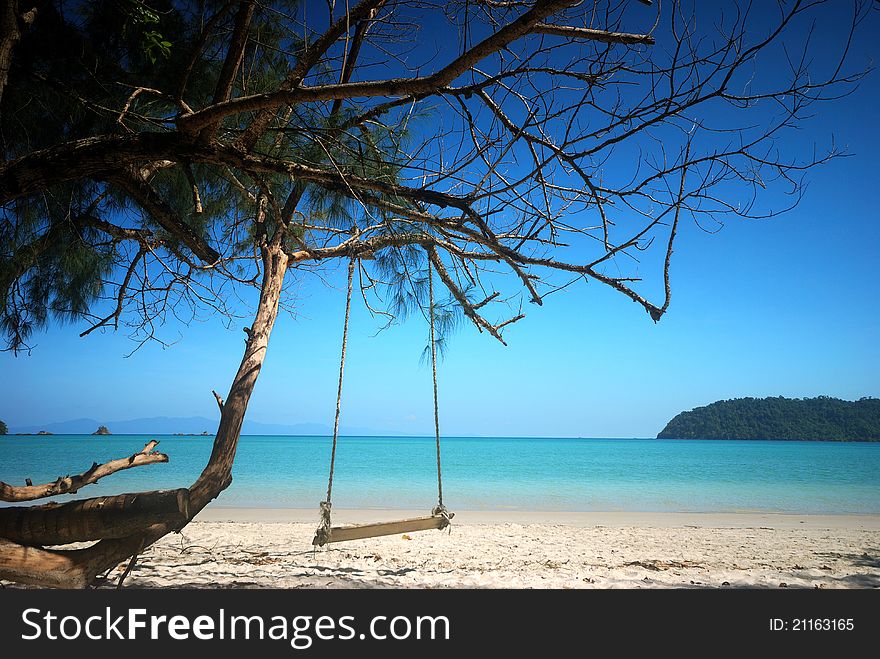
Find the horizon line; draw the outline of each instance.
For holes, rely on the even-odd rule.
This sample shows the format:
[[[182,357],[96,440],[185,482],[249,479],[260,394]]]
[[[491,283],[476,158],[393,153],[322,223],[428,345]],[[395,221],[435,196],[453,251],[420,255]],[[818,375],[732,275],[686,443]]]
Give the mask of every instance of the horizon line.
[[[42,433],[38,432],[25,433],[19,432],[9,432],[4,436],[74,436],[85,437],[89,436],[102,437],[131,437],[153,435],[161,437],[216,437],[215,433],[202,434],[198,433],[158,433],[150,432],[136,433],[126,432],[104,434],[86,433],[54,432],[47,431]],[[557,435],[489,435],[483,434],[467,435],[456,434],[452,435],[441,435],[441,439],[451,439],[455,438],[468,439],[478,438],[497,439],[646,439],[657,439],[657,437],[619,436]],[[403,434],[395,432],[389,433],[359,434],[340,433],[337,437],[358,438],[414,438],[435,439],[434,434]],[[290,434],[268,433],[240,433],[239,437],[316,437],[332,439],[332,434],[316,434],[296,433]]]

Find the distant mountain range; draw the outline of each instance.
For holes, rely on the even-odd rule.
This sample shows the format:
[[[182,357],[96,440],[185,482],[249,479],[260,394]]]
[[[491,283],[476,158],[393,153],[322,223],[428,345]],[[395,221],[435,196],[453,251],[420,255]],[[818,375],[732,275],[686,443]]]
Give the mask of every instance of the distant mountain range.
[[[9,427],[9,433],[36,433],[40,431],[50,432],[54,434],[91,434],[101,425],[105,426],[114,434],[149,434],[168,435],[177,433],[192,434],[199,434],[206,431],[210,434],[214,434],[219,420],[195,416],[193,417],[154,417],[115,421],[111,421],[83,418],[40,425]],[[242,434],[251,435],[315,435],[324,436],[332,434],[332,428],[328,425],[313,423],[283,424],[270,424],[244,420]],[[400,433],[382,432],[367,428],[342,425],[339,433],[346,435],[396,435]]]

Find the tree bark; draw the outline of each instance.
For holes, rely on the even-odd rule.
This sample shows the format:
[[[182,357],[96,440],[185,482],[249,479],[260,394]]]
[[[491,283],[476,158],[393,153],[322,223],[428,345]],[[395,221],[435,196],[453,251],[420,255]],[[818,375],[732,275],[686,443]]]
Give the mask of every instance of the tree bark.
[[[12,52],[21,35],[18,27],[18,0],[4,0],[0,9],[0,99],[1,101],[11,66]]]
[[[72,557],[77,553],[71,551],[63,552],[23,546],[0,538],[0,577],[19,583],[54,588],[87,588],[92,581],[87,581],[85,571],[71,571]]]
[[[654,45],[655,41],[654,37],[648,34],[636,34],[613,32],[601,30],[543,23],[538,23],[534,29],[534,33],[557,36],[574,39],[592,40],[610,44],[639,44]]]
[[[270,336],[275,322],[288,261],[279,242],[263,247],[263,282],[254,321],[249,331],[244,354],[224,405],[211,456],[202,473],[189,489],[189,520],[233,482],[231,472],[241,428],[249,401],[264,361]],[[0,539],[0,578],[43,586],[66,588],[84,588],[93,583],[97,576],[144,549],[168,533],[183,528],[184,524],[157,523],[127,537],[103,540],[85,549],[56,551],[26,547]]]
[[[189,492],[185,489],[136,493],[94,498],[63,503],[51,503],[38,506],[0,508],[0,538],[28,546],[55,545],[111,538],[124,538],[156,523],[181,527],[189,521]]]
[[[246,2],[241,2],[235,18],[235,25],[227,53],[215,89],[212,104],[228,101],[231,96],[234,81],[243,60],[251,22],[255,8],[255,2],[251,0]],[[201,131],[200,138],[207,143],[213,138],[220,123],[219,121],[211,124]]]

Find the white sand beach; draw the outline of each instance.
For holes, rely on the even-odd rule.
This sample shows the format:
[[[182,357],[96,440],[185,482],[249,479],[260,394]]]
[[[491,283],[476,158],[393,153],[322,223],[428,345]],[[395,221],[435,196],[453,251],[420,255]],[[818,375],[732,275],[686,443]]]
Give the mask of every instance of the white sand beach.
[[[313,550],[310,543],[316,526],[316,511],[208,507],[178,535],[168,535],[142,555],[126,582],[127,587],[267,588],[727,588],[880,588],[880,515],[791,515],[752,513],[707,514],[689,513],[621,513],[459,512],[450,531],[431,531],[336,544],[324,549]],[[334,511],[335,521],[352,523],[424,514],[410,511]]]

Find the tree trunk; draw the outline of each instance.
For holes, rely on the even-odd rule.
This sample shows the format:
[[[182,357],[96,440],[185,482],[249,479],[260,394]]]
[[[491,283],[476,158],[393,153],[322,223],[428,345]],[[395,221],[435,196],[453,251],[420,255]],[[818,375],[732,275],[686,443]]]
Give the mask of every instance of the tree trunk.
[[[18,27],[18,2],[14,0],[5,0],[0,9],[0,99],[1,101],[11,67],[12,53],[15,45],[21,36]]]
[[[288,261],[280,245],[273,243],[263,249],[263,279],[258,306],[252,326],[249,330],[244,355],[222,409],[221,418],[210,458],[202,473],[189,489],[189,516],[190,520],[232,482],[231,472],[241,428],[249,400],[264,361],[271,332],[275,322]],[[97,576],[137,553],[167,534],[185,527],[185,523],[154,523],[139,532],[123,538],[103,540],[86,549],[53,551],[26,547],[0,539],[0,578],[43,586],[70,588],[83,588],[93,583]]]
[[[0,537],[24,545],[54,545],[112,538],[124,538],[156,523],[181,526],[189,521],[189,492],[185,489],[145,492],[94,498],[63,503],[51,503],[38,506],[0,508]]]
[[[0,576],[15,582],[53,588],[87,588],[91,582],[84,570],[76,570],[71,568],[74,562],[75,551],[57,551],[19,545],[0,538]]]

